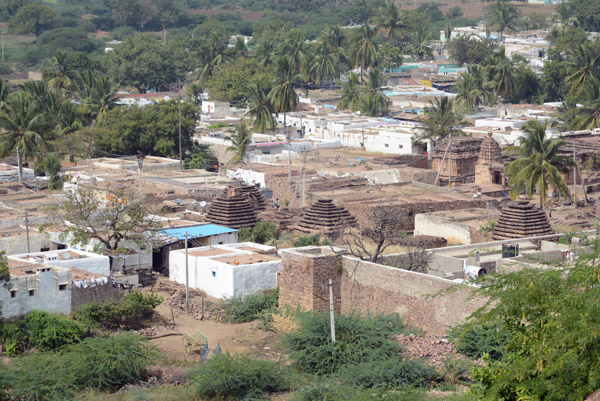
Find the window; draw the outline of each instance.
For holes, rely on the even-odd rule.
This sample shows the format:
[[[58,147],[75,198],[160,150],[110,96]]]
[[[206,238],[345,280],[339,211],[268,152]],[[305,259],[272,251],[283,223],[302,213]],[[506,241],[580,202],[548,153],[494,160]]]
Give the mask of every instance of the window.
[[[385,144],[385,147],[388,148],[389,146],[389,144]]]
[[[29,296],[34,296],[35,294],[35,290],[29,290]]]
[[[10,297],[12,298],[16,298],[16,295],[17,291],[15,290],[11,290],[10,293]]]
[[[50,250],[49,247],[44,247],[40,249],[40,252],[46,252]]]
[[[66,249],[66,245],[64,244],[58,244],[57,246],[57,250],[59,250]]]
[[[212,272],[212,277],[216,277],[216,271],[212,271],[211,274]]]
[[[399,148],[402,149],[403,147],[403,145],[399,145]]]
[[[59,284],[59,291],[65,291],[67,287],[67,284]]]

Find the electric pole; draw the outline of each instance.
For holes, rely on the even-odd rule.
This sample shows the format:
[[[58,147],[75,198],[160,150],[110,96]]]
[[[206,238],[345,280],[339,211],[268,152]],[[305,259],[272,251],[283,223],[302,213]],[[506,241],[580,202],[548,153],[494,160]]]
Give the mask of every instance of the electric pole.
[[[189,314],[189,280],[188,259],[188,234],[186,230],[185,235],[185,263],[186,285],[186,314],[190,315]]]

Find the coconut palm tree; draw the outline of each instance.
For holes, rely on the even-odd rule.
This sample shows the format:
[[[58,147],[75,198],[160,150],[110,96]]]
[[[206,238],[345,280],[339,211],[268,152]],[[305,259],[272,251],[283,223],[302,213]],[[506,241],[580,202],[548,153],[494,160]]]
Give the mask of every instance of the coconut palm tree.
[[[462,73],[457,80],[453,91],[458,94],[455,99],[456,106],[468,113],[472,113],[479,109],[481,105],[490,105],[495,102],[495,98],[492,92],[483,85],[480,84],[477,79],[469,73]]]
[[[583,90],[589,80],[597,78],[599,70],[598,69],[598,60],[600,59],[600,55],[595,56],[588,45],[579,45],[574,52],[574,57],[567,63],[576,69],[574,73],[568,76],[565,81],[571,87],[569,93],[572,95],[579,95]]]
[[[388,0],[378,9],[374,21],[378,32],[382,33],[387,42],[391,43],[393,45],[396,41],[397,37],[401,30],[407,27],[404,16],[399,8],[393,0]]]
[[[424,24],[420,24],[410,31],[408,35],[409,41],[408,51],[413,55],[417,57],[418,60],[422,60],[426,57],[433,57],[433,52],[431,48],[428,44],[431,39],[431,32],[428,25]]]
[[[355,39],[356,46],[353,55],[353,64],[361,69],[360,73],[361,81],[362,82],[363,73],[369,69],[377,66],[378,62],[377,45],[374,41],[374,30],[367,24],[363,24],[358,33]]]
[[[231,163],[234,164],[243,163],[244,156],[247,146],[251,143],[252,139],[252,135],[243,121],[237,128],[235,135],[231,138],[232,142],[232,146],[228,147],[226,151],[234,151],[235,153],[234,157],[231,159]]]
[[[62,189],[64,184],[63,177],[60,176],[59,173],[62,167],[59,158],[54,154],[48,154],[43,160],[42,164],[45,172],[49,178],[49,190],[57,190]]]
[[[487,78],[497,95],[500,95],[507,99],[512,93],[516,86],[517,76],[517,72],[511,60],[506,56],[504,47],[502,45],[498,51],[484,60],[485,71]]]
[[[430,101],[425,113],[425,118],[423,122],[423,126],[419,128],[419,133],[414,136],[413,142],[417,142],[425,140],[430,142],[433,148],[438,141],[450,135],[455,136],[463,135],[462,129],[467,123],[462,117],[454,100],[448,97],[440,97]]]
[[[339,77],[337,65],[337,60],[334,54],[329,51],[329,47],[325,44],[321,43],[319,46],[310,68],[309,73],[316,84],[321,84],[325,78],[329,81],[331,86],[333,85],[333,80]]]
[[[346,51],[347,43],[347,37],[344,30],[338,25],[335,25],[328,28],[324,29],[320,38],[321,42],[327,45],[330,53],[336,57],[337,61],[338,74],[346,71],[350,66],[348,55]]]
[[[566,124],[567,128],[571,130],[589,130],[600,127],[600,81],[594,78],[587,81],[585,85],[578,91],[580,95],[567,103],[568,107],[563,111],[561,118]]]
[[[6,157],[16,153],[18,168],[18,175],[19,183],[22,183],[22,162],[41,156],[43,148],[47,148],[47,144],[43,136],[39,131],[40,125],[44,117],[40,108],[32,98],[23,92],[17,92],[12,95],[0,111],[0,157]]]
[[[115,99],[116,86],[109,77],[96,71],[90,69],[86,69],[78,73],[77,77],[78,87],[78,96],[81,102],[81,111],[92,125],[101,125],[102,120],[106,113],[116,105],[116,97]]]
[[[286,130],[287,122],[286,118],[288,112],[296,110],[298,101],[298,96],[294,87],[307,81],[304,75],[296,73],[295,65],[287,56],[283,56],[278,59],[277,66],[277,79],[276,84],[269,93],[268,98],[273,106],[275,111],[284,115],[284,134],[288,141],[288,180],[291,184],[291,168],[290,137],[288,137]]]
[[[498,0],[486,11],[485,18],[487,23],[493,28],[498,30],[500,34],[499,41],[502,43],[504,32],[508,30],[516,30],[516,23],[519,16],[518,10],[514,6],[502,1]]]
[[[0,108],[2,102],[6,101],[10,92],[10,88],[8,84],[1,77],[0,79]]]
[[[274,128],[276,124],[274,116],[275,111],[271,102],[268,96],[270,89],[267,81],[260,77],[249,85],[249,111],[245,114],[254,120],[254,130],[262,133],[268,128]]]
[[[348,76],[348,80],[342,83],[342,90],[343,94],[340,102],[337,106],[337,109],[344,109],[348,108],[353,111],[357,111],[360,105],[361,87],[359,82],[359,78],[357,74],[352,71]]]
[[[42,79],[46,81],[51,89],[58,90],[69,90],[71,86],[73,76],[75,72],[70,66],[68,60],[68,53],[61,49],[57,49],[53,57],[45,61],[42,71]]]
[[[508,178],[508,185],[513,187],[510,194],[513,199],[524,189],[527,196],[532,197],[536,190],[540,197],[540,208],[543,208],[549,186],[551,186],[558,195],[559,199],[563,196],[568,198],[570,196],[568,187],[564,180],[563,175],[571,167],[576,166],[576,162],[572,158],[558,154],[560,147],[564,145],[564,141],[560,138],[556,139],[547,139],[546,135],[547,121],[541,123],[536,120],[530,120],[522,128],[526,135],[521,139],[520,158],[510,163],[505,169],[505,173]]]
[[[203,83],[208,77],[212,76],[213,71],[221,65],[230,61],[231,60],[230,53],[221,39],[215,32],[211,32],[208,38],[205,42],[202,50],[203,66],[196,78]]]
[[[310,50],[307,45],[305,36],[303,32],[297,29],[292,29],[286,39],[282,42],[280,50],[281,54],[287,55],[294,68],[296,74],[300,74],[307,75],[310,67],[311,55]]]
[[[369,72],[369,81],[368,90],[360,99],[362,113],[368,116],[379,116],[387,114],[389,108],[390,100],[381,89],[383,79],[381,69],[375,68]]]

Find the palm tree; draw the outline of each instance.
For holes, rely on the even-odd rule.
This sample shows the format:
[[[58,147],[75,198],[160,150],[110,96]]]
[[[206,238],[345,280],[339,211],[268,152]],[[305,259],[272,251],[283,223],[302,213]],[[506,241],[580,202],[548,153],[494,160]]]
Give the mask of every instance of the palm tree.
[[[565,144],[561,138],[555,139],[546,139],[547,120],[543,124],[536,120],[530,120],[523,127],[526,136],[521,139],[520,158],[512,162],[506,167],[505,172],[508,178],[508,185],[513,187],[510,194],[513,199],[518,196],[521,190],[525,189],[527,196],[532,197],[537,190],[540,196],[540,209],[544,206],[547,192],[550,184],[559,197],[569,197],[569,190],[562,174],[567,172],[569,167],[577,166],[575,160],[569,157],[559,155],[559,149]]]
[[[230,53],[223,42],[215,32],[211,32],[202,49],[203,66],[198,75],[197,78],[200,82],[204,82],[208,77],[212,76],[214,69],[231,60]]]
[[[22,183],[22,162],[41,155],[41,149],[48,146],[43,137],[39,132],[39,125],[44,116],[35,101],[29,96],[23,92],[17,92],[11,96],[0,111],[0,127],[3,131],[0,134],[0,157],[6,157],[15,153],[17,157],[19,183]]]
[[[101,126],[102,120],[106,113],[116,105],[116,100],[115,96],[116,86],[109,77],[96,71],[90,69],[86,69],[78,73],[77,77],[78,87],[78,95],[81,100],[81,109],[83,113],[93,125],[97,124]]]
[[[505,55],[505,49],[502,45],[498,51],[484,60],[485,70],[488,80],[495,90],[496,94],[508,98],[514,90],[516,86],[517,72],[511,60]]]
[[[598,72],[598,60],[600,59],[600,55],[595,56],[588,45],[580,45],[575,49],[574,56],[568,64],[574,67],[576,71],[567,77],[565,81],[567,84],[571,86],[569,93],[573,95],[578,95],[589,80],[597,78]]]
[[[8,84],[1,78],[0,79],[0,106],[2,102],[6,101],[10,92],[10,88]]]
[[[342,89],[343,93],[342,98],[340,102],[337,106],[337,109],[343,109],[350,108],[350,110],[355,111],[359,109],[361,93],[359,79],[357,73],[351,72],[348,76],[348,80],[342,84]]]
[[[298,96],[293,87],[306,81],[306,77],[301,74],[296,74],[295,66],[287,56],[283,56],[278,59],[277,68],[277,80],[276,84],[269,93],[268,98],[276,112],[284,114],[284,134],[288,141],[288,179],[291,184],[291,166],[290,143],[290,139],[287,135],[286,130],[287,123],[286,118],[288,112],[296,110],[298,101]]]
[[[431,148],[435,147],[436,142],[450,135],[455,136],[462,135],[462,127],[468,124],[462,119],[462,115],[458,111],[454,100],[448,97],[439,97],[429,102],[429,106],[426,110],[423,125],[419,130],[420,132],[413,137],[413,142],[418,142],[424,140],[431,142]]]
[[[462,73],[457,80],[453,91],[457,93],[457,97],[455,99],[456,106],[468,113],[472,113],[479,109],[481,105],[490,105],[494,103],[495,98],[492,92],[478,82],[476,78],[469,73]]]
[[[61,49],[57,49],[54,55],[51,59],[45,61],[42,71],[42,77],[44,81],[47,81],[49,88],[57,90],[66,90],[70,89],[74,72],[74,71],[69,64],[68,59],[68,53]]]
[[[270,89],[267,85],[267,81],[259,78],[254,82],[252,82],[249,88],[249,111],[245,114],[254,120],[254,130],[262,133],[268,128],[274,128],[276,124],[276,121],[273,115],[275,111],[270,101],[268,96]]]
[[[243,121],[236,129],[236,134],[232,138],[232,146],[228,147],[226,151],[234,151],[235,153],[234,157],[231,159],[231,163],[234,164],[243,163],[244,156],[247,146],[251,143],[252,139],[252,134],[248,130],[246,125]]]
[[[303,32],[297,29],[292,29],[289,34],[286,40],[282,42],[281,48],[280,50],[282,54],[287,55],[297,74],[307,75],[310,67],[311,54],[307,45],[305,36]]]
[[[600,82],[594,78],[587,81],[585,85],[579,90],[580,96],[567,103],[569,106],[562,114],[561,119],[567,123],[568,130],[591,130],[600,127]]]
[[[309,72],[315,83],[321,84],[325,78],[329,81],[331,86],[333,86],[333,80],[339,76],[338,74],[337,61],[335,55],[330,52],[328,46],[324,44],[320,44],[316,54],[312,62]]]
[[[421,24],[416,26],[408,35],[409,39],[409,52],[418,58],[418,60],[423,60],[425,56],[432,57],[433,53],[432,49],[428,45],[431,38],[431,32],[429,29],[428,25]]]
[[[485,17],[486,21],[493,27],[498,30],[500,34],[499,41],[502,42],[504,32],[507,30],[512,30],[516,29],[516,23],[519,16],[518,10],[513,6],[503,1],[497,0],[487,11]]]
[[[320,38],[321,42],[327,45],[330,53],[336,57],[337,61],[338,73],[346,71],[346,67],[350,67],[350,64],[346,50],[347,44],[347,37],[344,30],[338,25],[335,25],[328,28],[324,29]]]
[[[43,163],[44,171],[48,174],[49,180],[49,190],[58,190],[63,188],[63,177],[60,176],[59,173],[62,167],[59,158],[54,154],[49,154],[44,158]]]
[[[377,67],[378,63],[377,45],[374,41],[374,31],[368,24],[364,24],[360,29],[355,39],[356,41],[356,45],[353,56],[354,65],[361,68],[360,75],[362,83],[363,72],[371,68]]]
[[[370,71],[369,76],[369,81],[368,92],[361,97],[361,109],[362,113],[368,116],[379,116],[387,114],[389,108],[390,100],[381,89],[382,83],[382,73],[380,69],[375,68]]]
[[[378,32],[383,34],[384,38],[393,45],[395,42],[398,34],[401,29],[406,28],[404,17],[401,12],[400,9],[393,0],[388,0],[377,10],[377,14],[374,21]]]

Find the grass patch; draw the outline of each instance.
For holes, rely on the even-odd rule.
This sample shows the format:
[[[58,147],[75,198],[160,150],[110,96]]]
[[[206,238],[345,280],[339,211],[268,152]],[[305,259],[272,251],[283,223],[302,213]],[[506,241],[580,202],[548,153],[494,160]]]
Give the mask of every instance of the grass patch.
[[[233,297],[225,300],[223,311],[223,320],[232,323],[240,323],[249,322],[257,319],[266,312],[274,310],[278,303],[279,292],[278,288],[273,290],[268,290],[255,294],[250,295],[243,297]]]

